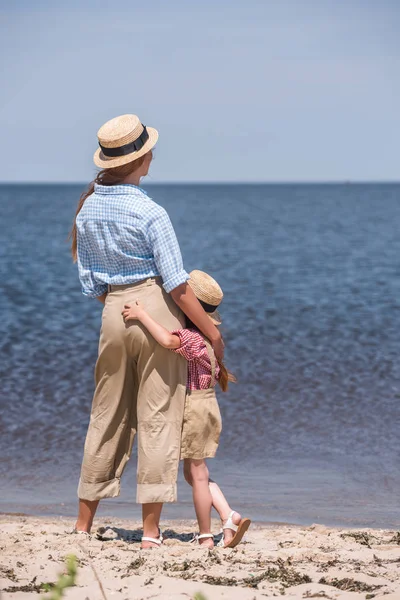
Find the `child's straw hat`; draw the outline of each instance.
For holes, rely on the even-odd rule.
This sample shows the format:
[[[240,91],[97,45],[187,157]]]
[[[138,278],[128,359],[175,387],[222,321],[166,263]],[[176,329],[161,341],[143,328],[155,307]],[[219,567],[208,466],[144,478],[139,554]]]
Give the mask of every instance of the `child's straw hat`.
[[[211,320],[216,325],[220,325],[222,321],[220,315],[216,309],[222,301],[223,297],[223,293],[221,288],[219,285],[211,276],[204,272],[199,270],[193,270],[190,274],[190,278],[188,282],[198,300]]]
[[[97,134],[100,148],[94,153],[94,162],[98,167],[105,168],[111,168],[121,166],[134,161],[141,157],[154,147],[158,139],[158,131],[153,128],[144,126],[136,115],[130,114],[126,114],[112,119],[107,122],[99,129]]]

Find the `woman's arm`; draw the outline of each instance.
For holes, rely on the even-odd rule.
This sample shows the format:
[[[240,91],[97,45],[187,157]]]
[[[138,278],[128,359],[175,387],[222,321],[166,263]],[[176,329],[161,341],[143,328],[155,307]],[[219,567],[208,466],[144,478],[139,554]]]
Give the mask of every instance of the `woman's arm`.
[[[218,359],[222,360],[224,355],[224,343],[221,335],[217,327],[211,322],[203,308],[197,299],[192,289],[187,283],[183,283],[170,292],[172,297],[175,302],[188,317],[210,341],[213,347],[215,354]]]
[[[140,321],[158,343],[165,348],[170,349],[175,349],[179,348],[181,344],[179,336],[172,334],[166,329],[152,318],[144,309],[140,302],[136,301],[134,305],[125,305],[124,309],[121,313],[125,322],[132,320],[136,320]]]
[[[217,357],[222,361],[224,353],[224,344],[220,333],[210,320],[187,283],[189,276],[183,268],[182,256],[176,236],[168,215],[165,210],[156,205],[155,214],[147,232],[149,243],[153,253],[156,264],[163,281],[163,286],[166,292],[171,294],[174,301],[189,318],[210,341]]]

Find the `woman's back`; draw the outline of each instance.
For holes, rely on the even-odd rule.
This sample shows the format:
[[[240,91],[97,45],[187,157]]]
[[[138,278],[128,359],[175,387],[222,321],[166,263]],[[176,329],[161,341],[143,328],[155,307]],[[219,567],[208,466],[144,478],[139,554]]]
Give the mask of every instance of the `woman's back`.
[[[183,269],[179,247],[168,216],[163,208],[151,200],[147,194],[137,186],[128,184],[108,186],[95,184],[94,193],[86,199],[76,219],[78,247],[78,265],[83,291],[87,296],[98,296],[106,292],[108,284],[121,285],[137,282],[150,277],[162,276],[164,283],[179,275],[179,283],[186,280],[187,276]]]

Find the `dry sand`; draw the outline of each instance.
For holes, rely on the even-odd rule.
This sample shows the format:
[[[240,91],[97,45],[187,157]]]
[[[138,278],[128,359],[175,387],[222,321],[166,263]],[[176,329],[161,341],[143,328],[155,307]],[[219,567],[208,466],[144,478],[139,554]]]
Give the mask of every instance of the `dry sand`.
[[[96,524],[105,537],[118,534],[119,539],[108,540],[71,535],[73,519],[1,515],[0,544],[0,586],[2,600],[18,600],[42,597],[41,583],[54,582],[63,570],[66,555],[73,553],[78,557],[79,568],[76,586],[66,591],[66,600],[104,599],[95,575],[100,578],[107,599],[135,600],[152,598],[170,600],[193,599],[201,591],[208,600],[249,600],[281,596],[292,599],[363,599],[383,597],[387,600],[400,600],[400,533],[383,530],[351,530],[327,528],[321,525],[306,527],[279,524],[252,526],[245,543],[232,550],[217,549],[209,551],[188,543],[195,523],[186,521],[164,522],[165,542],[161,550],[139,550],[139,522],[103,519]],[[218,532],[218,523],[214,522],[214,530]]]

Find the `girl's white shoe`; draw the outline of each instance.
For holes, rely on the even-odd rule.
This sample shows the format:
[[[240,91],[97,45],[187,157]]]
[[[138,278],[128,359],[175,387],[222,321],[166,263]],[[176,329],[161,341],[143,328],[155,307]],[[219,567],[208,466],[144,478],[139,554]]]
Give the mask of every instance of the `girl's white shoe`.
[[[199,540],[206,539],[214,539],[214,535],[211,533],[206,533],[204,534],[195,534],[191,540],[190,539],[190,543],[199,543]]]
[[[247,518],[241,519],[237,526],[233,521],[233,515],[236,513],[233,511],[229,514],[228,518],[222,527],[221,532],[224,533],[224,530],[229,529],[234,531],[234,536],[226,545],[224,539],[224,535],[216,546],[220,547],[229,548],[234,548],[241,542],[251,523],[251,520]]]

